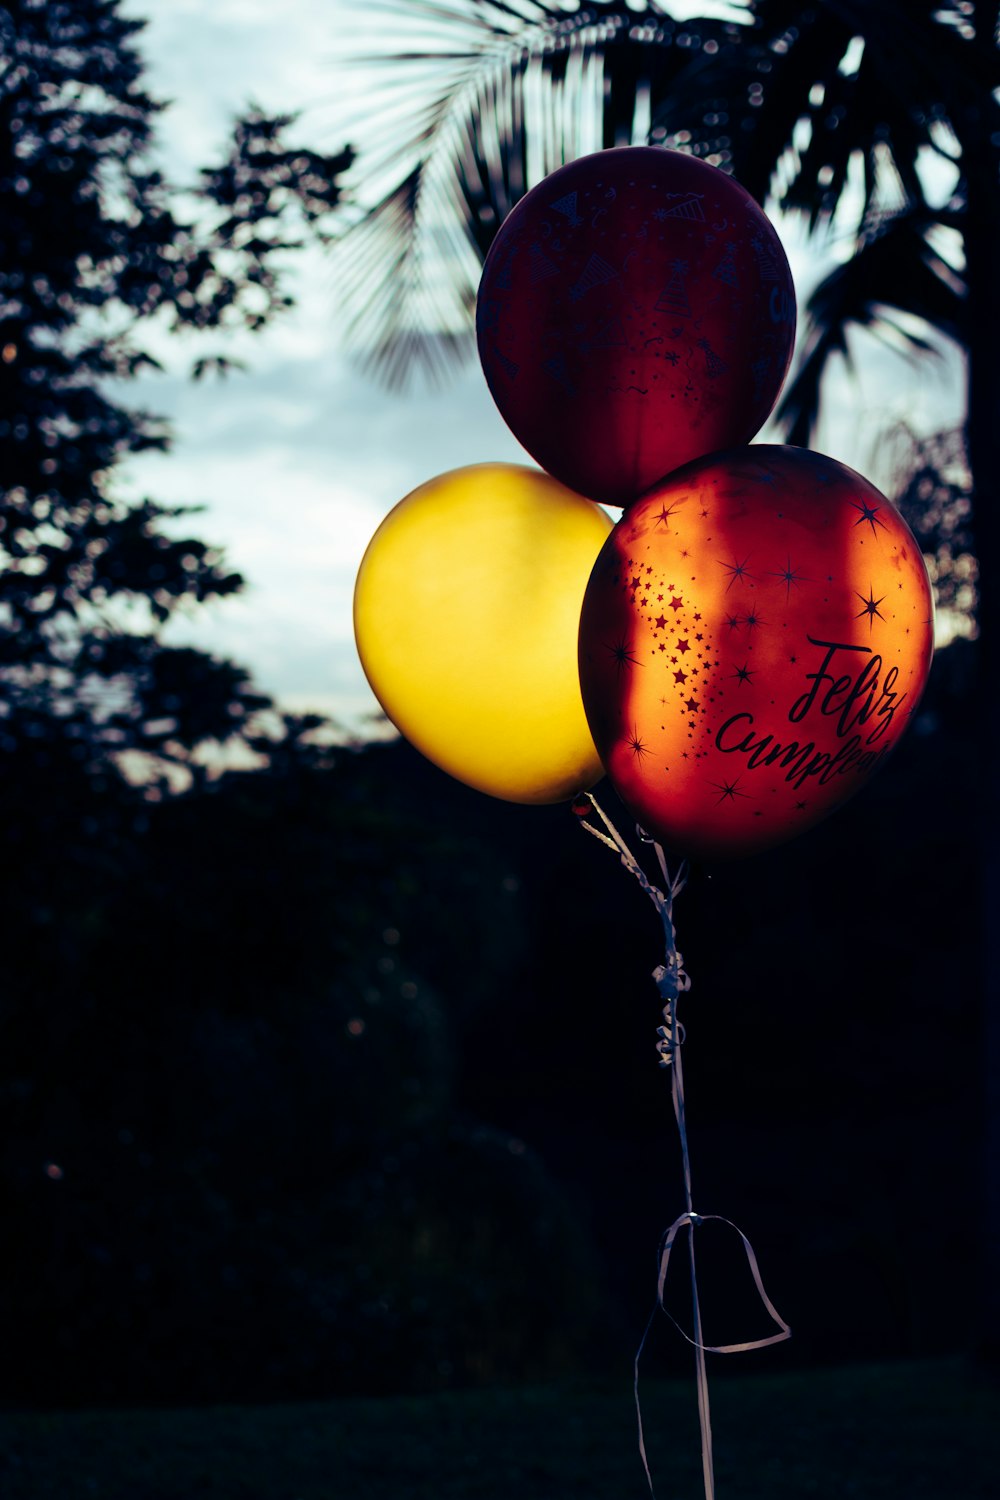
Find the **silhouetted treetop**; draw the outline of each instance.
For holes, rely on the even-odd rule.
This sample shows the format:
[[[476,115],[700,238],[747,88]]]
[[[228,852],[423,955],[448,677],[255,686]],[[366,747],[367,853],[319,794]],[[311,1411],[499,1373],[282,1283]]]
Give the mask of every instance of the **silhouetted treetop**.
[[[237,122],[227,156],[181,195],[152,162],[153,131],[161,106],[145,89],[137,41],[143,23],[122,16],[119,0],[74,0],[73,4],[20,2],[0,12],[0,750],[23,748],[94,766],[112,752],[134,748],[181,761],[200,738],[227,738],[267,701],[250,688],[246,672],[192,650],[166,649],[156,633],[177,611],[236,592],[243,581],[208,544],[164,528],[186,512],[147,500],[127,505],[115,483],[115,467],[131,454],[168,447],[168,427],[155,415],[119,402],[117,384],[158,363],[136,338],[136,326],[151,319],[171,330],[259,329],[292,302],[282,280],[282,256],[322,230],[352,155],[346,149],[328,157],[286,141],[295,116],[269,117],[254,105]],[[194,373],[226,367],[224,354],[200,356]]]

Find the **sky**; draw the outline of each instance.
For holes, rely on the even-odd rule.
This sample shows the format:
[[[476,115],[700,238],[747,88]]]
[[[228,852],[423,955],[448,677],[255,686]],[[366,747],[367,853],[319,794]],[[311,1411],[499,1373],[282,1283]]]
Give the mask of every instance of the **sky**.
[[[383,516],[419,483],[461,465],[488,461],[531,462],[494,407],[477,362],[445,388],[390,395],[352,367],[339,332],[336,269],[327,252],[311,248],[289,262],[288,290],[297,298],[297,309],[269,330],[225,349],[247,360],[248,370],[192,385],[185,373],[198,350],[185,340],[153,341],[167,371],[145,379],[125,396],[170,418],[175,442],[169,455],[144,455],[130,461],[121,481],[122,493],[205,507],[187,523],[191,533],[223,547],[228,561],[248,580],[243,595],[208,607],[169,628],[166,638],[228,656],[251,670],[256,684],[289,710],[322,712],[353,735],[370,733],[378,709],[356,657],[351,620],[353,583],[364,549]],[[126,0],[125,13],[148,21],[140,42],[153,95],[171,101],[158,128],[161,163],[172,181],[192,182],[198,167],[221,156],[232,120],[250,99],[273,112],[298,110],[297,140],[332,153],[348,138],[364,149],[367,105],[346,50],[360,39],[344,23],[358,9],[342,0],[271,0]],[[831,383],[817,447],[878,480],[878,435],[886,422],[904,415],[917,428],[945,427],[961,416],[962,376],[957,357],[915,367],[876,347],[862,361],[858,386],[842,378]],[[801,301],[826,265],[793,223],[777,219]]]

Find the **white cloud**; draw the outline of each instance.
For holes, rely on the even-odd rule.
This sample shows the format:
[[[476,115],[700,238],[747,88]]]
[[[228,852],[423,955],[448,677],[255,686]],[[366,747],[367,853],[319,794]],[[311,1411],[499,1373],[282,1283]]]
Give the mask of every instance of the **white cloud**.
[[[373,389],[339,355],[263,362],[257,371],[219,383],[192,385],[179,379],[145,383],[142,399],[171,415],[177,442],[170,456],[149,454],[129,464],[127,492],[151,494],[165,503],[204,505],[205,513],[184,523],[204,538],[225,546],[228,562],[249,579],[245,595],[213,606],[174,626],[169,638],[197,643],[251,667],[260,686],[284,703],[315,707],[352,721],[376,709],[354,650],[351,614],[354,577],[365,549],[381,518],[411,489],[444,470],[490,460],[528,462],[493,406],[478,368],[472,368],[449,390],[398,397]]]
[[[125,0],[124,14],[147,23],[137,42],[147,64],[152,90],[172,104],[159,123],[159,136],[178,174],[188,176],[219,148],[231,119],[251,98],[277,113],[306,109],[319,115],[338,97],[336,66],[338,23],[333,0],[286,0],[280,5],[270,0]]]

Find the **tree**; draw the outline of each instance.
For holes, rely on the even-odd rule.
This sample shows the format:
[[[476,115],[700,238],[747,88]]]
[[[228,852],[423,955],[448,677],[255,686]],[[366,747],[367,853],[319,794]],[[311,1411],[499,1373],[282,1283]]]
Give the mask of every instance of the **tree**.
[[[15,1],[0,13],[0,748],[13,775],[42,773],[51,789],[59,767],[101,776],[126,751],[189,765],[192,748],[206,739],[226,740],[267,703],[240,668],[189,648],[167,648],[157,633],[178,611],[236,592],[242,583],[218,551],[172,527],[186,512],[148,500],[127,505],[116,488],[116,467],[132,453],[169,446],[164,422],[118,401],[117,386],[157,362],[135,342],[135,325],[153,322],[179,332],[259,328],[291,303],[281,281],[281,258],[307,231],[318,233],[340,195],[338,179],[351,161],[349,150],[328,157],[285,143],[292,116],[270,118],[253,106],[237,124],[227,160],[202,172],[185,215],[180,197],[149,160],[158,105],[146,92],[135,42],[143,23],[123,17],[119,0]],[[203,356],[194,373],[226,365],[219,356]]]

